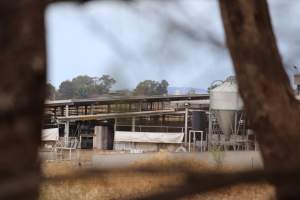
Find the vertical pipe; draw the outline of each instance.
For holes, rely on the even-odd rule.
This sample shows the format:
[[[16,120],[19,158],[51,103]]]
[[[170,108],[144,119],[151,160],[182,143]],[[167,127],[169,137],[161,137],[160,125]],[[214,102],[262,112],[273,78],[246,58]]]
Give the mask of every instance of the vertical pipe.
[[[210,108],[209,110],[209,127],[207,140],[208,150],[210,150],[210,144],[211,146],[210,142],[211,144],[212,132],[212,113]]]
[[[196,145],[196,132],[193,132],[193,151],[195,151],[196,147],[195,149]]]
[[[64,143],[65,147],[68,147],[68,142],[69,138],[68,140],[69,136],[69,121],[66,121],[65,123],[64,138]]]
[[[201,133],[201,139],[200,143],[201,147],[201,152],[203,152],[203,131],[199,132]]]
[[[189,138],[188,147],[188,151],[191,152],[191,131],[189,131]]]
[[[66,121],[65,124],[65,136],[64,134],[65,138],[67,138],[69,137],[69,121]]]
[[[185,146],[187,144],[187,140],[188,128],[188,109],[186,106],[185,111],[185,133],[184,138]]]
[[[135,132],[135,117],[132,117],[132,132]]]
[[[69,115],[69,105],[66,105],[65,108],[65,116],[68,117]]]
[[[235,128],[234,132],[236,136],[237,134],[237,111],[235,111],[235,123],[234,130]]]
[[[117,130],[117,118],[115,118],[114,123],[114,134]]]
[[[79,147],[81,149],[82,140],[82,136],[80,134]]]
[[[64,136],[66,141],[64,142],[67,142],[67,138],[69,137],[69,121],[66,121],[65,124],[65,132]],[[69,115],[69,105],[66,105],[65,108],[65,117],[68,117]]]

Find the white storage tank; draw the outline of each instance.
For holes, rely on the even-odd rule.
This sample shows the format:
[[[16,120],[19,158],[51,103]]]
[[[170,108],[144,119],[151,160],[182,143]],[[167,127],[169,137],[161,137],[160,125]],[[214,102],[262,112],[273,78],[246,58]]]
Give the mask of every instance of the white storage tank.
[[[233,79],[229,79],[224,82],[220,85],[210,91],[210,108],[214,110],[234,110],[232,111],[242,110],[243,104],[238,92],[238,88],[235,80]]]
[[[236,112],[242,110],[243,104],[243,103],[239,95],[238,90],[237,84],[234,78],[232,77],[231,77],[210,91],[210,109],[214,112],[219,125],[227,140],[230,136],[230,135],[232,128],[232,123]]]

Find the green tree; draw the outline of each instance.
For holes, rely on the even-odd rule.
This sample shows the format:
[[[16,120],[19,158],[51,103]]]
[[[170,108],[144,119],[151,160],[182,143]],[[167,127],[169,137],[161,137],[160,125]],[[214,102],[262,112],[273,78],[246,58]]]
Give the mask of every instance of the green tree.
[[[50,83],[47,83],[46,86],[46,99],[51,100],[55,100],[56,98],[56,92],[57,92],[55,87]]]
[[[116,82],[116,80],[110,76],[108,75],[101,75],[103,76],[99,78],[96,85],[97,93],[100,94],[104,94],[109,92],[111,88]]]
[[[58,91],[58,98],[61,99],[72,99],[74,96],[74,87],[72,82],[68,80],[67,81],[63,81],[60,85]]]
[[[86,75],[81,75],[72,79],[72,83],[74,90],[74,98],[86,98],[90,97],[95,93],[96,87],[95,82],[93,78]]]
[[[113,85],[114,84],[116,83],[115,79],[108,75],[104,75],[101,77],[92,77],[85,75],[80,75],[72,79],[72,81],[66,81],[62,82],[59,88],[59,99],[69,99],[73,98],[77,99],[84,98],[96,97],[100,95],[108,93]]]
[[[168,94],[168,88],[169,84],[166,80],[162,80],[159,86],[158,90],[159,94]]]
[[[140,82],[136,87],[133,94],[140,95],[158,95],[167,94],[167,88],[169,84],[168,83],[166,80],[161,81],[161,83],[157,81],[151,80],[147,80]]]

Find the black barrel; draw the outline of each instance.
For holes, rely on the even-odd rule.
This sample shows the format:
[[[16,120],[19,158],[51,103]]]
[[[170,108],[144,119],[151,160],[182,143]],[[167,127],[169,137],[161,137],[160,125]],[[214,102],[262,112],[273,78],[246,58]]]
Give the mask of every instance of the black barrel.
[[[203,111],[192,111],[192,129],[195,130],[199,130],[204,131],[208,126],[208,121],[207,114]]]

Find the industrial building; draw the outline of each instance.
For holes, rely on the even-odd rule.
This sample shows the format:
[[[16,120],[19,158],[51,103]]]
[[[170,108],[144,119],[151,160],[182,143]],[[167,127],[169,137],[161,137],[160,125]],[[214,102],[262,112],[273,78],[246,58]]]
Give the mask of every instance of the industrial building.
[[[46,136],[50,129],[57,130],[59,137],[70,138],[78,138],[79,148],[94,148],[112,150],[120,150],[139,149],[139,145],[143,149],[149,151],[157,151],[163,148],[170,148],[173,150],[181,146],[184,135],[188,135],[188,131],[198,126],[197,130],[201,128],[207,132],[208,125],[207,120],[195,120],[192,125],[192,117],[197,118],[200,113],[206,113],[209,109],[209,94],[198,94],[196,95],[180,95],[158,96],[103,97],[95,99],[50,101],[46,103],[44,126],[44,135]],[[203,121],[203,125],[195,122]],[[143,137],[137,137],[143,134]],[[123,136],[126,132],[126,137]]]
[[[155,96],[103,97],[95,99],[50,101],[46,102],[44,129],[43,135],[44,141],[50,140],[54,141],[62,147],[67,146],[74,148],[110,150],[132,152],[150,152],[164,150],[175,152],[178,151],[205,151],[217,147],[224,150],[252,150],[257,148],[256,145],[255,136],[249,128],[246,115],[243,109],[243,103],[239,96],[236,83],[233,78],[229,78],[225,81],[221,81],[211,89],[209,94],[177,95]]]

